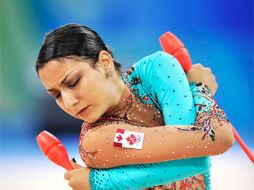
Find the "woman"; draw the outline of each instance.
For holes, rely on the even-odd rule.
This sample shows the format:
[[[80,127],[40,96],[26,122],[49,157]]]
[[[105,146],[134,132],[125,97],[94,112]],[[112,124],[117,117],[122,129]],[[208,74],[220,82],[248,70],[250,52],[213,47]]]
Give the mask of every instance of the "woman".
[[[74,189],[101,189],[134,189],[147,187],[160,184],[173,183],[164,188],[171,189],[179,187],[188,186],[192,188],[209,189],[209,158],[200,156],[216,155],[224,152],[232,146],[234,139],[230,128],[230,124],[223,111],[219,108],[211,97],[207,86],[200,83],[191,83],[190,88],[184,73],[176,59],[166,53],[158,52],[144,58],[128,71],[121,76],[120,64],[115,61],[112,54],[95,31],[83,26],[75,25],[67,25],[48,34],[40,51],[36,66],[39,77],[48,92],[55,98],[58,105],[66,112],[74,117],[84,120],[81,132],[80,145],[81,156],[88,166],[94,168],[109,168],[117,166],[123,167],[108,169],[95,169],[81,168],[66,173],[65,177]],[[145,136],[142,141],[143,145],[126,148],[119,148],[118,129]],[[128,140],[136,145],[134,137]],[[193,178],[185,179],[198,174],[203,174]],[[196,118],[195,101],[198,112]],[[159,162],[155,164],[142,164]],[[190,82],[194,81],[189,77]],[[182,126],[172,126],[177,124]],[[194,157],[200,158],[187,159]],[[194,94],[194,103],[192,98]]]

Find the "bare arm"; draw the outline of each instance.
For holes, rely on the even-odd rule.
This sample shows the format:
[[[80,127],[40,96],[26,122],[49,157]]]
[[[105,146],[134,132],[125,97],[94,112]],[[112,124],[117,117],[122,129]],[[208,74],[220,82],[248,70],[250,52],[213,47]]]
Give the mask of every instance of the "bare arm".
[[[86,164],[91,167],[96,168],[108,168],[123,165],[145,163],[159,162],[179,159],[222,154],[231,147],[234,141],[231,129],[231,124],[225,121],[220,121],[215,118],[211,120],[216,136],[214,141],[207,136],[203,139],[205,133],[201,130],[195,130],[198,126],[163,126],[152,128],[147,128],[135,126],[123,123],[119,124],[112,124],[108,126],[100,126],[90,130],[83,142],[83,146],[86,151],[96,150],[96,153],[92,159],[87,159]],[[143,144],[142,150],[113,147],[113,141],[117,128],[144,133],[145,136]]]
[[[161,126],[153,128],[148,128],[130,125],[126,123],[113,123],[106,126],[99,126],[89,130],[82,143],[83,150],[89,154],[86,158],[86,164],[91,167],[98,168],[108,168],[122,165],[159,162],[170,160],[222,154],[233,145],[234,141],[231,125],[224,112],[219,107],[211,96],[207,86],[201,83],[193,83],[192,87],[195,103],[197,110],[196,124],[187,126],[186,125],[178,126],[174,125],[170,126]],[[144,139],[142,150],[113,147],[113,141],[118,128],[140,133],[144,133],[145,138]],[[92,157],[90,152],[93,152]]]
[[[222,154],[232,146],[234,142],[234,139],[230,123],[225,114],[219,107],[211,96],[207,88],[208,87],[201,83],[193,83],[193,92],[198,114],[194,125],[170,126],[161,126],[153,128],[147,128],[130,125],[126,123],[120,123],[110,124],[106,126],[99,126],[89,130],[82,144],[84,151],[89,152],[94,151],[94,156],[87,157],[86,164],[91,167],[100,168],[108,168],[123,165],[145,163],[159,162],[179,159]],[[116,131],[119,128],[130,131],[144,133],[145,138],[144,139],[142,150],[113,147],[113,141]]]
[[[134,188],[139,189],[150,186],[169,183],[195,175],[204,172],[208,171],[209,165],[208,157],[198,157],[200,158],[177,160],[168,162],[139,165],[131,165],[127,166],[101,170],[99,169],[92,169],[90,177],[91,181],[89,182],[98,188],[107,189],[117,187],[123,189],[130,186]],[[126,160],[130,155],[129,151],[143,152],[144,149],[140,150],[128,149],[122,149],[113,147],[113,135],[111,139],[105,135],[101,141],[97,142],[98,136],[103,137],[104,131],[99,131],[100,127],[92,129],[97,131],[95,132],[90,131],[88,136],[85,136],[85,138],[89,137],[88,143],[83,142],[83,148],[87,153],[86,162],[92,167],[113,167],[119,165],[126,165]],[[159,66],[153,73],[153,64],[147,64],[147,69],[140,70],[140,74],[137,76],[142,76],[142,72],[145,76],[149,73],[158,77],[165,76],[159,86],[154,80],[148,80],[150,77],[143,78],[143,85],[146,85],[147,89],[151,84],[154,88],[149,91],[153,96],[159,93],[158,102],[162,105],[167,102],[172,102],[176,101],[170,97],[178,95],[181,97],[186,94],[187,96],[187,85],[185,86],[181,82],[181,87],[175,92],[182,92],[180,93],[168,93],[165,97],[162,91],[166,86],[169,92],[174,89],[177,84],[175,81],[184,80],[184,78],[178,78],[178,80],[169,78],[168,71],[172,68],[170,76],[186,75],[184,73],[180,72],[179,67],[175,60],[170,58],[161,52],[161,55],[156,62],[161,63],[161,68]],[[184,120],[184,118],[187,114],[182,111],[184,111],[182,107],[178,106],[177,109],[183,110],[178,112],[174,108],[172,114],[175,114],[176,118],[167,118],[167,126],[157,128],[164,128],[171,126],[171,124],[179,122],[178,117],[183,116],[182,124],[188,123],[193,124],[195,120],[188,119]],[[120,154],[125,154],[124,159],[116,161],[119,163],[114,163],[114,157],[112,160],[106,159],[109,154],[115,155],[116,159]],[[212,142],[211,137],[207,135],[207,126],[202,127],[202,123],[200,119],[200,127],[196,128],[197,132],[201,133],[200,129],[204,129],[205,138],[209,138]],[[148,175],[151,175],[151,179],[149,180],[149,184],[140,184],[140,182],[147,178]],[[118,151],[122,150],[119,155],[106,148],[108,147],[118,149]],[[181,102],[185,107],[187,111],[190,107],[185,104],[189,102],[183,101],[188,98],[182,98]],[[174,150],[177,150],[175,144],[171,144],[168,146],[160,149],[160,153],[167,148],[174,145]],[[168,116],[172,112],[163,110],[164,116]],[[219,138],[218,133],[216,128],[215,142],[218,143],[217,138]],[[163,63],[168,61],[176,66],[171,68],[171,64],[162,64]],[[129,130],[134,131],[132,126],[128,126],[128,124],[123,124],[129,128]],[[157,130],[157,134],[158,136],[161,130]],[[169,155],[165,155],[166,159],[169,159]],[[139,158],[144,160],[144,153],[142,153],[143,158]],[[186,126],[180,126],[187,130]],[[155,146],[156,152],[159,146]],[[111,130],[109,124],[108,126],[108,130]],[[103,185],[98,184],[99,180]],[[153,135],[151,139],[156,139]],[[225,124],[229,121],[225,120]],[[121,127],[121,123],[117,125]],[[115,134],[114,130],[111,134]],[[168,174],[164,172],[168,170]],[[153,156],[157,156],[154,153]],[[152,63],[154,63],[152,58]],[[193,129],[189,127],[188,129]],[[94,145],[89,143],[94,143]],[[135,158],[131,160],[134,161]]]

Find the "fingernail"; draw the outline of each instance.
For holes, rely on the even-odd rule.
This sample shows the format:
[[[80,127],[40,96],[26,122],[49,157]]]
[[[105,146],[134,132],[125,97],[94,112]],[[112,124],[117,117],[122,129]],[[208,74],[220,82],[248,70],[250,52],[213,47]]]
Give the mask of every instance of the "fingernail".
[[[76,162],[75,158],[70,159],[75,163],[76,163]]]

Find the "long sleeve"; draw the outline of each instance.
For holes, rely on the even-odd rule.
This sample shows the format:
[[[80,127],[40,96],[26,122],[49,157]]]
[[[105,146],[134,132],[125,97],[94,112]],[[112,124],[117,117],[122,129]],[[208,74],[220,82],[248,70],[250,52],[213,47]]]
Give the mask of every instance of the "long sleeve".
[[[177,181],[199,174],[209,171],[209,167],[206,166],[210,164],[210,158],[205,159],[201,157],[202,158],[188,159],[188,162],[183,162],[183,160],[178,160],[167,162],[156,163],[135,165],[130,165],[112,168],[110,169],[91,169],[90,174],[90,184],[92,190],[116,190],[131,189],[136,190],[157,185],[164,184],[168,184]]]
[[[158,107],[161,111],[166,125],[174,124],[181,125],[185,125],[194,124],[196,115],[192,93],[185,73],[178,61],[173,56],[161,51],[157,52],[144,58],[138,62],[134,65],[135,71],[131,73],[130,77],[128,78],[129,82],[132,82],[132,79],[140,77],[142,83],[135,86],[132,88],[144,89],[144,94],[143,96],[147,95]]]

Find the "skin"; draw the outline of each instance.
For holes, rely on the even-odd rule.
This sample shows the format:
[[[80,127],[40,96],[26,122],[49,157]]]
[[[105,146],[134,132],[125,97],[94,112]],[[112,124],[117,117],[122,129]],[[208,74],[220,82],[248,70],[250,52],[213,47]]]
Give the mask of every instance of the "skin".
[[[189,83],[194,82],[201,82],[207,84],[209,88],[211,95],[214,96],[218,87],[215,76],[212,73],[211,69],[209,68],[203,67],[203,65],[199,63],[197,64],[192,65],[191,69],[186,73],[186,75],[188,79]]]
[[[70,115],[78,119],[80,119],[89,123],[95,123],[104,113],[113,109],[116,107],[120,100],[121,95],[125,87],[125,85],[121,78],[115,69],[112,58],[109,53],[105,51],[101,51],[98,58],[95,69],[91,66],[89,61],[85,61],[78,59],[66,59],[63,61],[57,60],[53,60],[45,64],[38,72],[40,80],[50,95],[56,98],[56,102],[60,108]],[[194,64],[187,74],[188,80],[190,82],[202,82],[208,85],[212,95],[214,95],[218,87],[216,80],[210,69],[204,67],[200,64]],[[89,175],[90,169],[73,163],[75,167],[75,169],[71,171],[67,171],[64,176],[73,190],[85,190],[90,189],[89,180]],[[87,107],[90,106],[86,110],[78,114],[81,110]],[[108,72],[112,72],[112,76],[108,77]],[[66,79],[62,84],[61,82],[65,78]]]
[[[42,83],[50,95],[56,98],[56,102],[60,108],[70,115],[78,119],[84,120],[88,123],[95,123],[105,112],[114,108],[120,100],[121,95],[125,86],[123,82],[115,70],[112,58],[106,51],[100,51],[99,58],[95,69],[91,67],[88,61],[78,61],[74,59],[69,59],[62,62],[57,60],[53,60],[44,65],[39,71],[39,76]],[[88,106],[89,106],[85,112],[78,114],[81,110]],[[107,73],[111,71],[113,76],[107,78]],[[61,83],[65,77],[66,79],[61,85]]]

